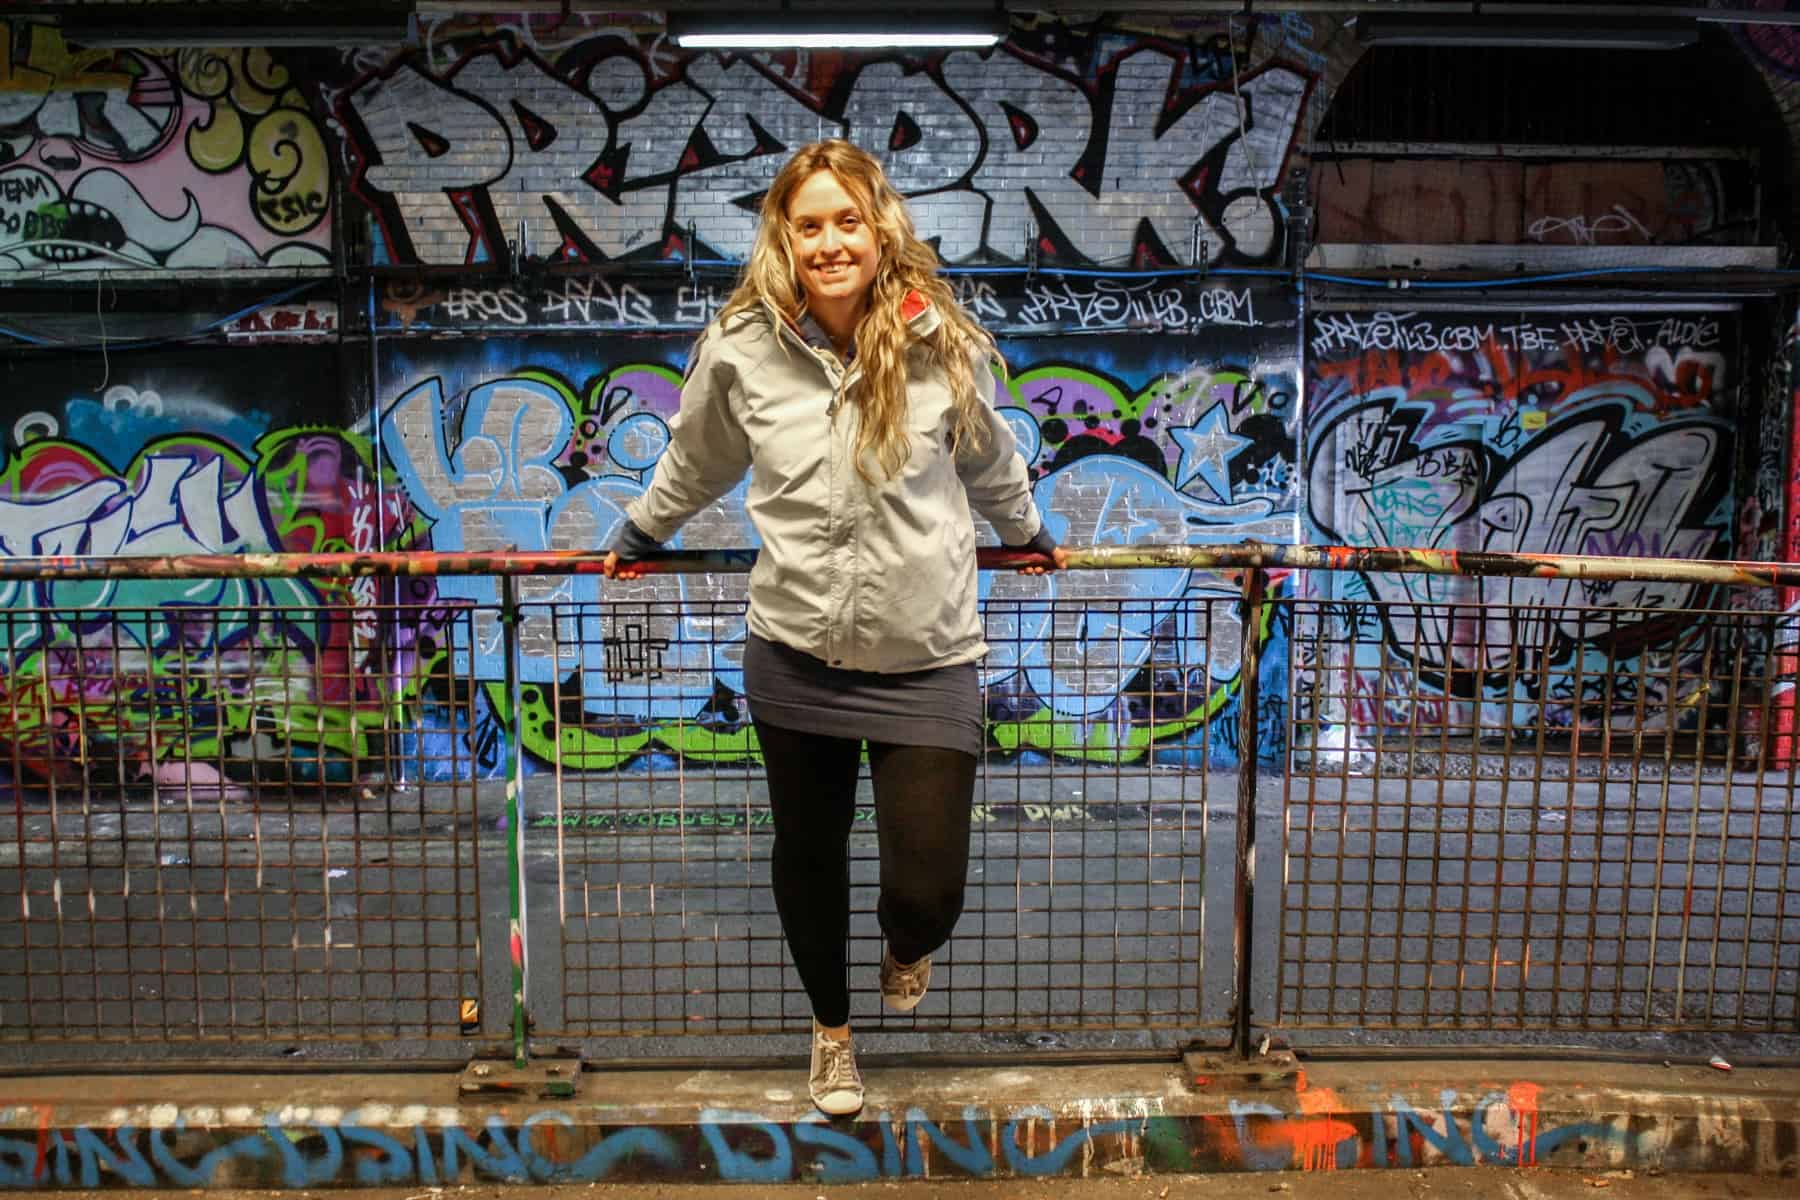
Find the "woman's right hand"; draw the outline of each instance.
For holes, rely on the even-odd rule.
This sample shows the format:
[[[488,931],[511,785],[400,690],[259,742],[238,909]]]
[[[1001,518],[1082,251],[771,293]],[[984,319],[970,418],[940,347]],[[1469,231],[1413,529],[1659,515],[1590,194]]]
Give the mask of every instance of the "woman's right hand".
[[[622,559],[617,551],[610,551],[602,562],[601,571],[606,578],[628,580],[640,578],[644,575],[644,565],[639,561]]]

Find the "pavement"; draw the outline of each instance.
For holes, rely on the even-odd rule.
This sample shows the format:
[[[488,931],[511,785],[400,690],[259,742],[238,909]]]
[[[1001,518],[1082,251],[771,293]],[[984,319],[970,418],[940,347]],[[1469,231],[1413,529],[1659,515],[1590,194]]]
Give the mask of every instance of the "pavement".
[[[827,1123],[810,1108],[799,1058],[748,1069],[625,1069],[579,1072],[572,1096],[550,1097],[561,1086],[544,1061],[517,1079],[500,1063],[480,1083],[517,1092],[465,1095],[472,1076],[440,1069],[274,1072],[247,1064],[182,1075],[90,1067],[78,1074],[0,1073],[0,1188],[75,1191],[105,1188],[303,1191],[382,1186],[424,1200],[461,1188],[590,1184],[630,1196],[680,1196],[688,1185],[746,1184],[750,1195],[914,1194],[943,1183],[946,1195],[1056,1196],[1059,1182],[1108,1187],[1088,1195],[1178,1196],[1197,1179],[1260,1172],[1264,1191],[1298,1190],[1316,1177],[1386,1179],[1385,1195],[1428,1195],[1461,1179],[1484,1181],[1468,1194],[1531,1198],[1554,1171],[1574,1172],[1591,1191],[1661,1175],[1670,1195],[1761,1195],[1700,1189],[1710,1172],[1781,1181],[1800,1175],[1800,1065],[1715,1069],[1699,1061],[1651,1064],[1547,1058],[1254,1059],[1247,1070],[1227,1060],[1091,1063],[1020,1055],[1005,1063],[872,1056],[863,1064],[869,1102],[860,1118]]]

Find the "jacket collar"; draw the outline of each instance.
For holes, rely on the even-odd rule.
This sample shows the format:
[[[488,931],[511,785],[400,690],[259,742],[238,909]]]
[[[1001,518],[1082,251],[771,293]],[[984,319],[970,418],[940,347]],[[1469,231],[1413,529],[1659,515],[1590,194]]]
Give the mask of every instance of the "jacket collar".
[[[900,303],[900,313],[914,339],[928,337],[936,331],[942,322],[942,317],[935,305],[922,293],[915,289],[909,291]],[[778,327],[785,325],[804,341],[808,341],[806,327],[812,323],[804,314],[799,322],[791,320],[765,301],[764,308],[771,322]]]

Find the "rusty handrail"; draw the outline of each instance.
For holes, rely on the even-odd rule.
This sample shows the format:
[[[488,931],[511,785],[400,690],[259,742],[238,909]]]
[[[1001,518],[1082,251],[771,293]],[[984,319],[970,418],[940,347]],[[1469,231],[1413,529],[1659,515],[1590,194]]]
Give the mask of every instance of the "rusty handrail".
[[[1655,581],[1759,587],[1800,587],[1800,563],[1544,554],[1329,545],[1281,545],[1245,541],[1234,545],[1139,545],[1069,548],[1071,569],[1269,569],[1408,573],[1452,576]],[[604,551],[545,551],[209,554],[161,556],[47,556],[0,558],[0,580],[117,579],[402,577],[456,575],[600,574]],[[663,551],[642,560],[648,574],[746,573],[757,559],[755,549]],[[983,547],[976,552],[982,569],[1006,569],[1046,563],[1042,555]]]

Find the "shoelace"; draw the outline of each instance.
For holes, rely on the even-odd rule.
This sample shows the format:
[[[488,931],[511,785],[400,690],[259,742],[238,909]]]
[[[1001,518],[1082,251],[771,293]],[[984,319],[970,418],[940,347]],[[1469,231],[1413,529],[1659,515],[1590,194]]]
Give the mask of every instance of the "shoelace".
[[[905,996],[921,995],[924,989],[922,985],[923,965],[926,960],[922,959],[908,967],[902,967],[897,964],[893,977],[900,993]]]
[[[836,1090],[853,1086],[860,1082],[855,1067],[851,1044],[847,1041],[842,1042],[821,1035],[817,1039],[821,1048],[823,1064],[823,1085],[828,1090]]]

